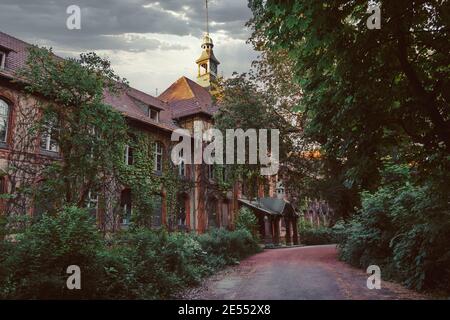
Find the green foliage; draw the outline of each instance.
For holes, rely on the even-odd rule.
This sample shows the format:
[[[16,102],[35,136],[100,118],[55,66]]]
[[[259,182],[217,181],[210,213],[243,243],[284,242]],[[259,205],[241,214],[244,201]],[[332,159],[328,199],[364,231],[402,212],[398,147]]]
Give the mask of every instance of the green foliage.
[[[359,192],[376,190],[380,182],[379,170],[385,157],[390,156],[418,166],[417,178],[432,183],[437,193],[448,194],[450,159],[450,106],[447,91],[450,77],[449,34],[448,3],[439,1],[381,1],[382,30],[370,30],[365,24],[371,13],[367,12],[368,1],[336,0],[325,5],[321,1],[309,0],[277,1],[250,0],[249,5],[253,13],[253,18],[248,24],[254,31],[251,42],[259,49],[274,56],[279,52],[288,55],[287,65],[293,62],[292,69],[296,83],[301,86],[302,97],[297,108],[304,113],[305,138],[321,146],[324,167],[318,189],[346,219],[360,204]]]
[[[6,250],[7,254],[1,254],[0,269],[4,275],[0,275],[0,293],[3,298],[28,299],[47,299],[90,298],[95,297],[96,286],[95,281],[95,275],[100,271],[97,267],[96,260],[96,253],[101,247],[100,237],[94,226],[94,222],[85,211],[73,207],[65,209],[56,216],[44,215],[40,221],[26,229],[25,233],[17,235],[14,244],[7,241],[1,242],[2,251]],[[71,291],[66,288],[67,268],[71,265],[77,265],[83,270],[82,279],[83,294],[76,290]]]
[[[321,245],[334,243],[334,237],[331,228],[323,227],[316,227],[311,224],[308,220],[303,219],[299,219],[298,224],[298,230],[300,238],[300,243],[307,245]]]
[[[168,233],[164,230],[152,231],[145,229],[136,229],[131,232],[124,233],[118,240],[111,250],[105,252],[102,258],[106,267],[106,277],[103,281],[103,291],[100,295],[107,298],[144,299],[168,298],[187,286],[197,284],[203,276],[207,275],[210,271],[205,263],[205,255],[199,244],[193,237],[187,234],[175,233]]]
[[[156,231],[137,227],[117,235],[107,242],[101,239],[93,221],[84,210],[71,207],[65,209],[54,216],[45,215],[22,233],[0,241],[0,298],[9,299],[152,299],[171,298],[179,291],[189,286],[198,284],[201,279],[216,270],[259,251],[258,245],[248,230],[228,231],[220,229],[207,234],[199,235],[183,233],[169,233],[163,229]],[[66,285],[67,276],[66,271],[69,265],[78,265],[81,270],[81,290],[67,290]]]
[[[276,129],[280,130],[280,162],[286,161],[289,153],[293,151],[293,144],[290,135],[296,131],[289,120],[280,115],[280,112],[273,107],[279,105],[277,102],[278,97],[271,92],[263,90],[263,89],[253,75],[243,74],[239,75],[235,74],[231,79],[223,80],[220,84],[220,91],[218,98],[221,107],[214,117],[215,127],[223,132],[224,136],[226,130],[231,128],[242,129],[244,132],[249,129]],[[250,186],[248,197],[256,197],[258,183],[267,177],[260,175],[261,164],[249,164],[249,153],[246,152],[245,164],[226,165],[217,169],[227,168],[227,179],[223,179],[221,174],[218,175],[220,185],[222,189],[230,188],[236,180],[244,181],[246,185]],[[237,145],[234,145],[237,152]]]
[[[236,228],[239,229],[248,230],[255,237],[259,236],[258,235],[258,222],[256,217],[252,210],[246,207],[242,207],[239,211],[239,212],[236,219]]]
[[[214,268],[218,268],[228,264],[233,264],[239,261],[239,260],[259,251],[261,250],[257,242],[249,231],[244,229],[239,229],[235,231],[227,231],[223,229],[213,229],[211,232],[198,236],[197,240],[198,240],[201,246],[211,257],[209,264]]]
[[[408,286],[420,289],[441,287],[448,290],[449,278],[449,253],[448,249],[450,198],[450,106],[448,92],[450,74],[448,1],[378,1],[381,5],[381,30],[371,30],[365,25],[371,13],[367,11],[368,2],[344,0],[328,2],[309,0],[275,1],[250,0],[249,5],[254,15],[248,26],[253,28],[252,43],[270,57],[280,52],[288,55],[296,83],[301,86],[302,97],[297,108],[304,116],[305,138],[321,147],[321,165],[314,176],[320,177],[317,181],[311,180],[312,187],[347,221],[355,212],[359,213],[340,230],[342,259],[364,268],[371,263],[383,266],[383,274],[404,281]],[[385,166],[386,160],[397,164]]]
[[[29,134],[23,142],[28,140],[29,146],[15,146],[24,152],[30,152],[27,148],[36,148],[40,138],[50,133],[52,140],[58,147],[58,161],[53,161],[40,168],[33,163],[27,167],[13,168],[9,174],[13,177],[23,171],[32,173],[36,176],[45,177],[39,184],[32,180],[28,186],[28,193],[33,195],[37,206],[45,205],[45,210],[54,213],[66,206],[74,205],[78,207],[85,206],[89,192],[106,193],[106,186],[113,185],[110,180],[116,176],[117,164],[123,161],[123,147],[126,141],[126,124],[122,115],[103,102],[105,91],[112,95],[120,94],[127,86],[126,82],[114,74],[108,61],[101,58],[92,53],[81,55],[79,59],[60,59],[47,49],[32,47],[29,51],[25,67],[19,72],[21,79],[25,79],[26,92],[45,98],[36,102],[37,118],[32,114],[30,119],[20,119],[31,123],[24,125]],[[13,194],[20,193],[24,190],[12,190]],[[25,180],[17,184],[24,185]]]
[[[323,227],[319,227],[321,228],[315,228],[300,230],[300,240],[302,244],[309,245],[320,245],[331,244],[336,243],[334,238],[334,234],[330,228]]]
[[[333,244],[338,243],[341,238],[341,234],[344,228],[341,222],[339,222],[332,227],[323,227],[325,226],[317,227],[313,226],[308,220],[300,219],[298,223],[298,227],[300,238],[300,243],[307,245],[318,245]]]
[[[374,193],[365,192],[362,196],[363,200],[361,212],[348,223],[342,237],[340,258],[350,263],[364,268],[372,264],[381,265],[384,276],[403,281],[407,286],[417,289],[441,289],[449,291],[450,275],[450,250],[448,243],[450,236],[450,213],[443,202],[426,187],[418,187],[410,182],[404,166],[389,166],[384,173],[386,183]],[[396,175],[391,176],[387,173],[397,174],[397,178],[393,179]]]
[[[169,221],[175,221],[178,210],[178,196],[180,192],[188,190],[191,186],[190,182],[181,180],[176,169],[171,162],[164,161],[163,172],[156,174],[154,168],[154,161],[155,141],[150,135],[142,131],[132,130],[127,144],[133,151],[133,164],[129,165],[122,161],[118,165],[119,171],[118,178],[121,183],[130,189],[133,203],[133,215],[131,218],[131,223],[132,227],[152,227],[152,214],[154,211],[155,201],[155,197],[161,194],[162,188],[166,195],[167,210]]]
[[[133,215],[131,218],[132,225],[138,227],[152,227],[152,214],[154,211],[154,203],[152,195],[160,193],[161,189],[161,183],[159,177],[157,177],[154,171],[154,142],[149,135],[133,129],[129,136],[127,143],[128,147],[132,149],[133,159],[132,166],[122,161],[118,164],[119,172],[118,178],[121,184],[130,188],[133,204]]]

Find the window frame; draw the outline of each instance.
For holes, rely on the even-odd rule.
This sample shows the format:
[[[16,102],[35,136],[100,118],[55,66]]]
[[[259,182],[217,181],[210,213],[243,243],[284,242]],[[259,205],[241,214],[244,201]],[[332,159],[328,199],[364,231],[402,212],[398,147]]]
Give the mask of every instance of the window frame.
[[[163,162],[164,150],[164,146],[161,141],[156,141],[154,144],[154,154],[153,152],[154,158],[154,171],[157,173],[161,173],[163,170]]]
[[[0,194],[6,194],[7,189],[6,186],[7,182],[6,180],[6,176],[0,176]],[[0,201],[2,200],[1,198]]]
[[[122,213],[122,219],[121,224],[124,226],[129,226],[131,222],[131,218],[133,213],[133,207],[131,203],[125,203],[122,208],[123,212]]]
[[[4,144],[3,145],[7,144],[7,143],[9,136],[10,123],[11,111],[11,106],[9,102],[5,99],[0,96],[0,106],[2,101],[5,104],[6,108],[6,114],[5,116],[1,115],[0,117],[2,118],[5,117],[5,129],[4,127],[5,135],[4,140],[0,140],[0,144]]]
[[[160,111],[157,110],[150,107],[148,109],[148,115],[150,119],[154,120],[154,121],[159,123],[160,121]],[[152,112],[155,116],[155,117],[152,116]]]
[[[5,69],[6,63],[6,56],[7,56],[6,52],[2,51],[0,51],[0,69]]]
[[[180,177],[186,177],[186,173],[187,173],[186,169],[186,165],[184,157],[184,151],[182,148],[179,153],[180,162],[178,166],[178,172]]]
[[[53,149],[51,148],[52,142],[52,133],[53,129],[51,126],[47,126],[46,129],[47,131],[41,133],[40,141],[40,145],[39,146],[41,150],[41,151],[53,153],[59,153],[59,147],[56,141],[53,138],[54,143],[54,147]],[[43,143],[45,139],[45,146],[43,146]]]
[[[97,215],[99,207],[99,194],[95,192],[92,192],[92,190],[89,190],[87,197],[87,202],[86,206],[90,213],[96,212],[95,213],[95,215]],[[96,210],[91,212],[92,208]],[[93,193],[96,196],[94,197],[93,198]]]
[[[215,178],[215,174],[214,165],[212,164],[210,165],[208,165],[208,179],[210,180],[214,180]]]
[[[134,160],[133,149],[130,145],[126,145],[125,147],[125,151],[124,158],[125,165],[130,166],[134,164]]]
[[[161,228],[163,225],[163,204],[164,200],[161,194],[153,194],[152,197],[152,201],[154,205],[151,217],[151,227],[154,228]]]

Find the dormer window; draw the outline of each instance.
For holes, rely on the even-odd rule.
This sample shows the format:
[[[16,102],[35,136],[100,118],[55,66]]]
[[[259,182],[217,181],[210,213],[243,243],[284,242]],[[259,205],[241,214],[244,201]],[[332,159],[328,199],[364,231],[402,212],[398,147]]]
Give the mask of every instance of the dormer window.
[[[160,114],[159,114],[160,112],[159,111],[155,109],[149,108],[148,114],[151,119],[157,122],[159,122],[160,118]]]
[[[0,50],[0,69],[4,69],[5,68],[6,60],[6,54],[5,52],[1,52]]]

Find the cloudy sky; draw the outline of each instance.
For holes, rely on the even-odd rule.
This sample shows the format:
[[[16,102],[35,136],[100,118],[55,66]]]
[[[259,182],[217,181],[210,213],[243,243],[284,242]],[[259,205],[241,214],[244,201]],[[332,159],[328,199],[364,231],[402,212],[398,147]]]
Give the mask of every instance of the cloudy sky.
[[[199,0],[10,0],[0,0],[0,30],[32,43],[52,47],[56,53],[62,56],[74,56],[82,52],[93,51],[110,59],[116,72],[129,80],[132,86],[154,95],[158,88],[159,94],[182,75],[195,79],[196,75],[195,61],[201,54],[201,38],[205,30],[205,0]],[[233,71],[246,72],[257,55],[246,42],[250,32],[245,28],[245,22],[250,18],[251,13],[247,6],[247,0],[209,0],[210,29],[215,45],[215,55],[221,62],[219,71],[226,77],[231,75]],[[69,16],[66,12],[69,5],[78,5],[81,9],[81,30],[67,30],[66,21]]]

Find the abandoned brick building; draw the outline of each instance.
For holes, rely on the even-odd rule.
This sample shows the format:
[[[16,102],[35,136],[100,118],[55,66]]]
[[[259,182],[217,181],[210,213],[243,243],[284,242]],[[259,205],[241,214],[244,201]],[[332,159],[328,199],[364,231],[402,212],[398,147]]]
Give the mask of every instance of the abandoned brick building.
[[[123,114],[129,125],[151,135],[154,142],[154,169],[156,173],[164,168],[164,162],[170,161],[170,151],[172,146],[171,135],[174,130],[181,128],[193,131],[195,123],[201,122],[204,128],[210,128],[213,124],[213,115],[219,108],[214,105],[210,90],[211,82],[217,77],[219,62],[214,53],[214,44],[208,33],[203,38],[201,56],[196,62],[198,69],[197,83],[185,77],[181,77],[159,96],[155,97],[135,89],[131,88],[119,96],[105,95],[105,102]],[[211,165],[187,165],[183,163],[179,166],[180,179],[186,179],[192,182],[192,187],[178,196],[182,213],[177,215],[177,226],[201,233],[212,227],[233,228],[236,216],[241,206],[245,205],[251,208],[259,218],[262,235],[269,241],[279,242],[281,225],[289,242],[299,243],[296,233],[296,223],[297,215],[291,205],[288,214],[288,218],[282,219],[286,200],[280,186],[277,189],[277,177],[270,177],[269,188],[260,185],[258,195],[260,199],[266,198],[257,206],[242,194],[242,186],[238,182],[226,193],[219,191]],[[30,104],[28,99],[40,99],[36,97],[28,97],[20,83],[14,81],[17,70],[25,65],[28,49],[31,45],[0,31],[0,194],[9,192],[8,171],[13,155],[18,151],[14,149],[14,142],[20,130],[17,120],[21,109]],[[99,222],[104,222],[104,228],[116,230],[128,224],[133,205],[129,190],[124,186],[119,199],[123,214],[119,217],[108,217],[108,213],[97,208],[98,198],[92,197],[89,202],[89,207]],[[49,135],[40,139],[40,143],[28,151],[36,158],[52,160],[58,157],[58,147]],[[167,225],[168,217],[164,186],[157,196],[157,205],[153,214],[156,218],[155,225]],[[37,214],[38,208],[30,202],[25,211],[29,215]],[[269,207],[274,204],[267,199],[277,199],[279,211]],[[4,207],[6,200],[0,200],[0,209]],[[126,153],[123,161],[129,161],[130,157]],[[293,228],[294,235],[289,234]],[[260,208],[266,204],[268,208]]]

